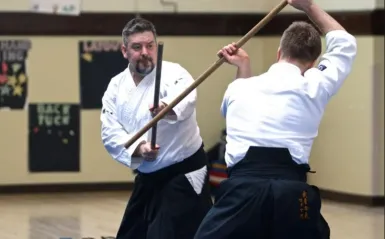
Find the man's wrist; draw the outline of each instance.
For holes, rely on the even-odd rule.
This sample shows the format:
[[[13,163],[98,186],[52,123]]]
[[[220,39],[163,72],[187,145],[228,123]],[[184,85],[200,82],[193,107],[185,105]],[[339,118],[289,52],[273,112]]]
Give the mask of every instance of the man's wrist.
[[[243,61],[237,66],[238,68],[236,78],[247,78],[251,77],[251,67],[250,62],[248,59]]]
[[[250,63],[248,62],[244,62],[246,63],[241,64],[238,66],[239,70],[244,71],[249,71],[250,67]]]
[[[176,114],[174,110],[175,109],[171,109],[169,112],[168,111],[166,115],[171,116],[176,116]],[[163,101],[160,102],[164,105],[164,109],[165,108],[169,105]]]
[[[301,10],[310,17],[311,17],[314,11],[318,9],[317,8],[318,6],[314,3],[310,3],[310,4],[306,6]]]
[[[238,63],[236,66],[239,68],[244,68],[250,65],[250,59],[247,57],[244,58],[239,62]]]
[[[135,157],[140,157],[141,155],[141,146],[145,144],[147,142],[145,141],[141,141],[143,142],[139,143],[134,152],[132,156]]]

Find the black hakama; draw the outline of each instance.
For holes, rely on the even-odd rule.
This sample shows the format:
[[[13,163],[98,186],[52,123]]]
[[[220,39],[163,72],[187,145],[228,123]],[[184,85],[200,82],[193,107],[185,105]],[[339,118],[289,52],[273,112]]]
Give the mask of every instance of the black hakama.
[[[136,175],[134,188],[131,197],[127,206],[119,229],[117,235],[116,239],[192,239],[203,218],[212,206],[211,196],[209,191],[208,176],[208,172],[201,194],[197,194],[185,175],[190,172],[200,169],[208,164],[207,158],[202,146],[195,154],[181,162],[152,173],[142,173],[140,172]]]
[[[321,214],[321,198],[317,187],[306,184],[307,174],[310,170],[308,164],[298,165],[292,159],[288,149],[281,148],[250,147],[244,159],[228,170],[229,178],[219,185],[214,205],[203,221],[194,238],[199,239],[304,239],[328,239],[330,235],[329,227]]]

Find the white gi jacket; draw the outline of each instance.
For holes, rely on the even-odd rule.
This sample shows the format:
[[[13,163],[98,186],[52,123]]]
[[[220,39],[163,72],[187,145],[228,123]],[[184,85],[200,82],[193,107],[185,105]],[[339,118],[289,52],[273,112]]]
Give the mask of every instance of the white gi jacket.
[[[112,78],[102,99],[101,126],[101,138],[106,149],[113,159],[133,169],[137,169],[142,172],[146,173],[155,171],[180,161],[194,154],[202,146],[202,139],[200,135],[200,131],[196,121],[196,112],[195,108],[197,95],[196,90],[193,91],[176,106],[173,109],[178,117],[175,119],[163,119],[158,121],[157,132],[157,143],[160,147],[159,153],[157,159],[153,162],[144,161],[141,157],[132,157],[133,153],[140,142],[144,141],[151,142],[151,129],[146,133],[129,148],[125,149],[124,144],[152,119],[149,107],[154,102],[155,69],[148,75],[136,86],[128,68],[124,71]],[[183,67],[176,63],[162,61],[162,73],[160,91],[160,100],[167,104],[173,100],[186,88],[194,81],[191,75]]]
[[[225,156],[226,164],[230,167],[242,160],[250,146],[281,147],[288,148],[295,162],[299,164],[308,163],[310,153],[314,138],[318,135],[318,128],[326,106],[331,98],[339,89],[351,71],[353,62],[356,56],[357,46],[355,38],[347,32],[340,30],[328,32],[326,38],[327,49],[326,53],[322,55],[318,67],[310,69],[302,76],[299,68],[294,65],[286,63],[274,63],[267,72],[261,75],[245,79],[237,79],[229,85],[225,93],[221,107],[221,112],[226,119],[227,135],[226,139],[227,143]]]

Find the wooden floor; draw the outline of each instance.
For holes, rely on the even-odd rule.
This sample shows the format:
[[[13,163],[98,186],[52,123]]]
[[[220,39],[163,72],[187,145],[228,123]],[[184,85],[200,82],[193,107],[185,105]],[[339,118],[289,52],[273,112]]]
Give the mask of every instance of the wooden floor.
[[[0,239],[57,239],[64,238],[68,239],[95,238],[109,237],[113,239],[121,219],[122,214],[127,202],[128,192],[107,192],[105,193],[48,194],[26,195],[0,195]],[[384,239],[384,213],[383,208],[366,208],[364,207],[324,202],[323,207],[323,213],[331,227],[333,239]]]

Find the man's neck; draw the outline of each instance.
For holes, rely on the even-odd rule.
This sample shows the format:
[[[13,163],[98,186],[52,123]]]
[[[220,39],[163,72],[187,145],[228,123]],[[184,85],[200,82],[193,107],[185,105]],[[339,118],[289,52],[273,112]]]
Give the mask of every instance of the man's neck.
[[[302,75],[306,72],[307,68],[307,67],[297,61],[293,60],[283,59],[281,59],[277,62],[280,63],[286,63],[291,64],[298,67],[300,70]]]
[[[142,76],[138,74],[133,71],[130,70],[131,75],[136,86],[143,80],[144,76]]]

